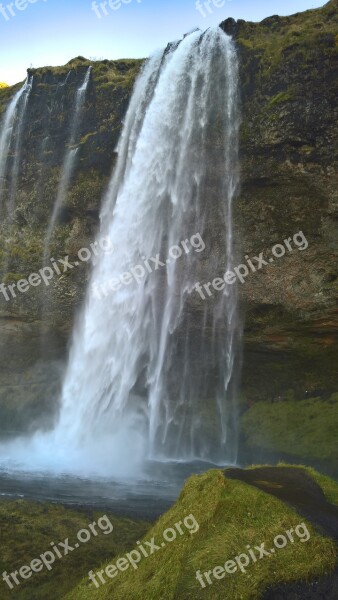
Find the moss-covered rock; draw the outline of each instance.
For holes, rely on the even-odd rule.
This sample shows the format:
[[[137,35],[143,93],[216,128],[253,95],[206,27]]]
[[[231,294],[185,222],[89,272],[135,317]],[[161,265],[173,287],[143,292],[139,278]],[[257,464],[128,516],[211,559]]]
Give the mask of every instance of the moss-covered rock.
[[[274,402],[257,402],[247,411],[243,415],[241,421],[241,427],[245,442],[253,451],[266,450],[277,453],[287,454],[296,458],[309,460],[314,459],[325,460],[328,464],[337,468],[338,464],[337,434],[338,426],[338,410],[337,393],[325,400],[318,398],[310,398],[298,401],[296,399],[276,398]]]
[[[81,543],[76,549],[60,559],[56,558],[51,570],[44,569],[34,574],[26,581],[19,577],[21,583],[12,590],[1,580],[1,599],[10,600],[13,596],[21,600],[60,600],[81,578],[85,569],[98,568],[101,563],[122,552],[126,551],[146,532],[150,525],[144,522],[115,517],[108,511],[100,511],[89,508],[70,508],[41,502],[37,503],[24,500],[10,501],[2,499],[0,505],[1,550],[0,565],[1,572],[6,571],[10,573],[21,568],[51,549],[51,542],[57,544],[69,537],[69,545],[73,547],[80,529],[88,529],[89,524],[106,515],[114,529],[109,535],[102,532],[111,530],[104,521],[101,532],[97,526],[98,535],[93,535],[87,543]],[[60,546],[59,550],[62,556],[64,550]]]
[[[107,599],[154,600],[160,598],[167,600],[187,600],[231,598],[231,600],[258,600],[267,588],[281,582],[306,580],[332,572],[337,562],[335,542],[321,533],[293,509],[282,501],[246,483],[228,478],[220,471],[210,471],[202,475],[191,477],[185,485],[176,504],[166,513],[144,537],[144,542],[153,538],[159,547],[155,553],[140,560],[137,571],[129,567],[125,572],[118,572],[112,580],[105,574],[106,584],[97,588],[87,579],[66,596],[65,600]],[[274,538],[297,526],[303,522],[311,536],[306,543],[296,540],[280,550],[252,563],[242,573],[238,567],[233,569],[233,574],[228,573],[217,579],[212,573],[215,567],[223,565],[248,549],[265,543],[267,548],[271,548]],[[338,503],[338,485],[313,473],[324,490],[334,502]],[[163,534],[167,528],[175,528],[175,523],[181,523],[183,534],[177,535],[175,540],[162,546]],[[191,524],[195,521],[200,527],[192,534],[185,530],[183,523],[187,515],[192,515]],[[212,584],[208,584],[204,575],[204,588],[196,578],[196,571],[209,572]],[[116,558],[108,564],[116,564]]]

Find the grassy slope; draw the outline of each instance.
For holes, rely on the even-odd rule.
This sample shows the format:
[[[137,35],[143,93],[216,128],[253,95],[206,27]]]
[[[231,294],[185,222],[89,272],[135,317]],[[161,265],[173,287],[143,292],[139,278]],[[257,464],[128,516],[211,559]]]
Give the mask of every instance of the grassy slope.
[[[337,52],[338,43],[337,30],[337,18],[338,0],[332,0],[323,7],[302,12],[286,17],[271,17],[264,20],[260,23],[242,22],[238,43],[250,50],[259,51],[264,57],[264,68],[261,75],[268,77],[277,64],[283,60],[283,52],[292,52],[295,57],[298,53],[306,58],[316,52],[316,47],[321,44],[328,45],[327,52],[330,57]],[[272,99],[272,103],[288,100],[289,96],[283,98],[279,93]],[[332,47],[328,40],[330,36],[336,37],[336,42]]]
[[[319,398],[315,398],[298,401],[293,400],[276,403],[259,402],[244,414],[241,421],[243,431],[247,444],[254,448],[261,448],[271,451],[278,451],[302,458],[330,460],[331,462],[338,461],[337,437],[338,423],[338,401],[335,394],[330,401],[324,401]]]
[[[114,529],[111,534],[104,535],[101,531],[97,537],[92,537],[87,543],[81,544],[78,549],[54,563],[52,571],[46,570],[33,574],[31,578],[11,592],[5,582],[0,579],[0,599],[5,600],[14,597],[19,600],[58,600],[80,580],[86,570],[99,565],[102,560],[107,560],[113,555],[126,551],[146,532],[150,525],[146,523],[117,518],[104,511],[76,510],[56,505],[23,501],[11,501],[1,500],[0,505],[0,527],[1,541],[0,574],[5,570],[9,573],[17,570],[50,549],[50,542],[63,542],[68,536],[71,547],[76,541],[77,532],[105,514],[109,517]]]
[[[157,543],[161,543],[163,531],[192,512],[201,527],[194,535],[186,533],[164,548],[142,561],[137,571],[129,569],[96,590],[86,577],[64,600],[108,599],[117,600],[125,597],[129,600],[189,600],[230,598],[234,600],[253,600],[258,598],[266,587],[282,581],[288,582],[328,573],[336,564],[336,549],[333,541],[320,535],[308,524],[311,537],[307,543],[296,542],[279,551],[272,557],[267,557],[248,567],[246,574],[238,573],[227,575],[224,579],[202,589],[195,578],[195,570],[208,571],[245,551],[248,544],[252,547],[265,541],[269,549],[275,536],[305,521],[295,511],[276,499],[250,486],[237,481],[225,479],[221,471],[214,470],[199,476],[190,477],[177,502],[156,524],[146,535],[144,539],[149,541],[153,535]],[[338,484],[315,473],[316,479],[330,499],[338,503]],[[110,562],[115,565],[116,560]]]

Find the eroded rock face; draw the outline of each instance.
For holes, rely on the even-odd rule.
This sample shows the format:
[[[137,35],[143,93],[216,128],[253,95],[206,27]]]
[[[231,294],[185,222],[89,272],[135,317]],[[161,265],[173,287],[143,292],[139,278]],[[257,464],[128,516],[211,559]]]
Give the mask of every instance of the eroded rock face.
[[[277,395],[288,387],[301,390],[322,387],[334,388],[336,355],[333,349],[337,334],[335,299],[337,295],[337,213],[338,204],[336,151],[337,145],[337,115],[335,74],[337,67],[337,4],[335,0],[321,9],[282,18],[274,16],[258,24],[237,22],[236,27],[228,21],[221,25],[226,31],[231,26],[237,39],[241,55],[242,107],[243,116],[241,146],[242,187],[236,206],[237,238],[240,244],[239,256],[258,256],[261,251],[270,258],[272,247],[302,230],[308,242],[308,248],[303,251],[295,249],[249,276],[240,288],[246,319],[244,378],[249,394],[255,397]]]
[[[55,200],[74,112],[75,91],[82,85],[89,64],[92,68],[81,125],[77,167],[51,240],[50,255],[58,261],[68,255],[72,265],[78,260],[77,253],[82,248],[91,248],[99,223],[100,203],[115,160],[115,150],[135,78],[142,63],[138,60],[90,62],[80,57],[63,67],[32,70],[33,86],[29,100],[23,132],[20,176],[14,223],[5,218],[0,227],[0,260],[1,280],[8,285],[39,271],[43,267],[44,241]],[[45,408],[49,416],[55,412],[60,377],[75,313],[83,301],[89,269],[86,262],[63,273],[65,266],[58,262],[62,274],[53,278],[48,288],[42,284],[14,297],[9,293],[9,301],[0,293],[0,397],[5,432],[21,429],[30,411],[34,415]],[[0,92],[0,115],[4,113],[8,100],[21,85]],[[26,405],[18,423],[13,398],[18,398]],[[9,157],[8,170],[9,174],[13,157]],[[2,206],[2,217],[6,217],[6,210]],[[45,384],[49,378],[52,386]]]
[[[261,253],[271,258],[271,248],[302,231],[308,243],[307,250],[301,251],[293,244],[293,251],[251,274],[239,288],[245,324],[244,389],[252,397],[270,397],[288,388],[302,389],[323,387],[334,391],[334,371],[337,359],[334,343],[337,332],[337,321],[334,309],[337,275],[337,198],[335,70],[337,65],[337,40],[336,36],[337,2],[333,0],[321,9],[286,17],[272,17],[259,24],[228,20],[220,26],[236,38],[240,55],[242,118],[240,151],[242,175],[241,190],[235,206],[236,253],[239,264]],[[100,203],[115,160],[114,152],[134,82],[142,61],[104,61],[93,63],[79,57],[64,67],[39,69],[29,72],[34,76],[22,146],[22,163],[13,228],[5,219],[0,230],[2,277],[6,284],[28,276],[42,267],[43,241],[55,198],[72,116],[74,96],[90,63],[93,68],[85,106],[78,166],[51,243],[51,255],[57,259],[67,256],[74,264],[79,248],[89,248],[97,231]],[[30,381],[41,371],[41,361],[59,377],[55,361],[64,360],[75,313],[83,302],[89,267],[84,264],[53,279],[48,289],[37,287],[7,302],[0,296],[0,383],[6,386],[23,384],[23,376]],[[0,89],[0,115],[5,109],[9,98],[18,87]],[[54,405],[53,393],[41,391],[37,405]],[[0,399],[8,405],[8,387],[2,387]],[[194,304],[197,316],[204,308],[196,297]],[[213,221],[213,209],[210,205],[210,229]],[[220,274],[211,272],[209,281]]]

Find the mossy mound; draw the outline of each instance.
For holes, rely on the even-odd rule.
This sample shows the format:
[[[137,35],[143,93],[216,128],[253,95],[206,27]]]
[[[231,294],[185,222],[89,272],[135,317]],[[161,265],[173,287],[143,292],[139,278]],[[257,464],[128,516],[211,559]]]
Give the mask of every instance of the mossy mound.
[[[302,401],[292,400],[285,400],[273,403],[265,402],[258,402],[243,415],[241,424],[246,444],[251,448],[284,453],[300,458],[326,460],[333,464],[338,462],[337,436],[338,424],[338,395],[334,393],[329,400],[323,400],[319,398],[310,398]]]
[[[97,589],[87,578],[67,596],[65,600],[107,599],[150,600],[187,600],[231,598],[231,600],[252,600],[260,598],[264,590],[281,582],[305,580],[332,572],[336,563],[336,548],[333,540],[320,534],[315,528],[295,511],[276,498],[245,483],[228,479],[217,469],[201,475],[191,477],[184,487],[176,504],[167,512],[145,536],[144,545],[153,538],[159,547],[155,553],[141,560],[137,570],[127,567],[126,572],[118,572],[112,580],[105,574],[106,583]],[[298,539],[284,548],[251,564],[244,573],[239,570],[218,580],[211,574],[213,584],[202,587],[196,578],[196,571],[212,572],[216,566],[221,566],[247,550],[248,545],[253,548],[265,542],[269,549],[275,537],[302,523],[307,527],[310,537],[305,544]],[[193,515],[200,528],[192,534],[186,531],[169,544],[162,547],[163,534],[167,528],[174,528],[176,524],[183,521],[187,515]],[[322,486],[338,503],[338,485],[321,477]],[[115,559],[111,564],[117,565]]]
[[[80,509],[66,508],[62,506],[31,502],[23,500],[15,501],[1,500],[0,506],[1,555],[0,560],[0,574],[5,571],[9,574],[19,569],[24,565],[29,565],[33,559],[38,559],[40,555],[51,549],[50,542],[57,544],[69,537],[69,544],[73,546],[78,532],[106,514],[115,529],[108,535],[100,531],[99,535],[82,544],[73,552],[54,562],[51,572],[45,568],[41,571],[32,575],[26,582],[19,577],[20,585],[11,590],[1,578],[0,593],[1,600],[8,600],[13,597],[23,600],[58,600],[80,580],[84,571],[99,565],[113,556],[128,550],[150,526],[146,523],[115,517],[105,510],[96,511],[89,509]],[[60,547],[61,555],[64,551]]]

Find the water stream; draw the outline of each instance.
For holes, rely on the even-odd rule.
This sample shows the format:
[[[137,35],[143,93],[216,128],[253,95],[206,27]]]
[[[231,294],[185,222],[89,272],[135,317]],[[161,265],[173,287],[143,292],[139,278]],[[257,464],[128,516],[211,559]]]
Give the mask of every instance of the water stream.
[[[76,164],[76,159],[78,152],[79,136],[87,90],[90,79],[91,67],[89,67],[87,71],[83,82],[76,93],[72,121],[70,136],[66,151],[61,173],[61,176],[53,209],[47,230],[44,243],[44,265],[48,257],[50,240],[61,209],[65,201],[74,171]],[[68,74],[65,83],[66,84],[68,78]]]
[[[20,153],[27,106],[30,93],[32,89],[33,81],[33,76],[27,78],[24,84],[13,97],[8,106],[4,116],[0,131],[0,210],[3,216],[7,214],[12,215],[15,207],[15,196],[18,183],[20,160]],[[8,175],[10,179],[9,188],[9,193],[6,207],[2,204],[6,195],[6,182]],[[12,151],[14,154],[14,160],[9,173],[9,158]]]

